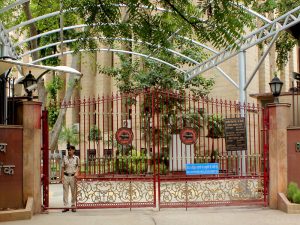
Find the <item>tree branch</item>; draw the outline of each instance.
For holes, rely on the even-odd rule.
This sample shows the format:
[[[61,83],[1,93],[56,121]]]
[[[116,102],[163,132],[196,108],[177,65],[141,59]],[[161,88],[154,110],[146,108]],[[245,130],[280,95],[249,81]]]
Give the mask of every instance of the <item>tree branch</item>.
[[[193,23],[186,18],[169,0],[162,0],[169,5],[181,18],[197,30],[198,30],[198,27]]]

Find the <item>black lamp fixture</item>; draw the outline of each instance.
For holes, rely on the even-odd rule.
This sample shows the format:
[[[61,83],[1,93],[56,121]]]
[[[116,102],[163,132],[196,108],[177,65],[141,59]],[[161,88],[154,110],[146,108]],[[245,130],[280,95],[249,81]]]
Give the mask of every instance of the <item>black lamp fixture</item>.
[[[276,75],[271,81],[269,84],[270,86],[271,91],[274,97],[274,103],[279,103],[279,99],[278,96],[280,95],[283,84],[283,83]]]
[[[300,43],[300,24],[298,21],[298,23],[294,25],[287,29],[288,32]]]
[[[37,80],[35,78],[31,73],[31,71],[29,71],[29,72],[26,76],[22,82],[25,90],[28,95],[28,99],[30,102],[33,98],[32,93],[33,91],[36,87]]]

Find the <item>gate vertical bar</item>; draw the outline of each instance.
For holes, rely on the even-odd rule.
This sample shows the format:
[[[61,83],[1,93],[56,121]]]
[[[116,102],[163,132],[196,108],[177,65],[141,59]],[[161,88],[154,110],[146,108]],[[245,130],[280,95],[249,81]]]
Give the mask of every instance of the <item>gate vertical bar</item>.
[[[151,95],[152,111],[151,109],[152,117],[152,153],[153,171],[153,175],[154,193],[154,206],[156,206],[156,200],[157,196],[156,187],[156,171],[155,149],[155,131],[156,127],[155,118],[155,98],[157,97],[156,95],[156,91],[152,91]],[[150,156],[147,157],[150,158]],[[159,198],[161,197],[159,196],[158,196]],[[148,163],[149,165],[149,160]],[[159,186],[158,188],[160,188]]]
[[[157,171],[157,181],[158,191],[157,189],[158,197],[158,206],[160,202],[160,152],[163,145],[163,139],[161,139],[161,134],[163,127],[160,127],[160,115],[161,117],[164,113],[163,105],[164,103],[164,99],[165,95],[162,93],[158,93],[161,95],[159,99],[160,99],[158,103],[156,104],[160,104],[156,107],[158,108],[162,107],[162,111],[158,110],[156,118],[157,118],[156,124],[157,128],[157,149],[157,154],[153,154],[156,155],[157,155],[157,159],[155,157],[154,162],[155,165],[156,161],[157,160],[157,170],[154,171]],[[161,112],[161,116],[160,114]],[[162,124],[163,126],[163,123]]]
[[[42,113],[42,139],[43,163],[43,206],[44,208],[48,208],[49,206],[49,136],[48,117],[48,112],[47,110],[43,110]]]
[[[267,108],[263,110],[263,119],[264,117],[263,126],[263,131],[264,149],[264,159],[263,157],[264,163],[264,205],[267,206],[268,204],[267,200],[268,202],[267,196],[269,191],[268,184],[268,172],[269,162],[268,158],[269,142],[268,138],[269,122],[269,112],[268,108]]]

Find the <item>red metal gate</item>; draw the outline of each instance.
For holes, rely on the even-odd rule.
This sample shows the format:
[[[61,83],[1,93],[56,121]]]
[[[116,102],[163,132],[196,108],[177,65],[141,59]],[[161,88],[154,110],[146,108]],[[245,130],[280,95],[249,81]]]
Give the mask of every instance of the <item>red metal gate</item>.
[[[220,205],[267,204],[268,164],[267,114],[264,109],[256,105],[244,104],[234,101],[230,101],[207,98],[203,98],[193,95],[178,93],[156,92],[154,97],[156,106],[154,123],[157,130],[164,137],[155,139],[155,144],[158,155],[157,161],[158,171],[158,200],[159,207],[190,207]],[[226,145],[225,121],[229,119],[236,121],[245,121],[245,137],[240,139],[235,142],[245,142],[245,149],[236,149],[232,151]],[[186,175],[186,164],[202,164],[204,163],[218,163],[219,173],[215,175]],[[193,135],[197,137],[194,143],[184,144],[183,132],[190,135],[191,140]],[[230,139],[228,130],[227,139]],[[162,158],[163,163],[159,162]]]
[[[49,136],[48,117],[48,111],[43,109],[42,114],[42,118],[41,116],[42,124],[42,149],[41,173],[42,193],[42,207],[45,209],[49,207]]]
[[[66,106],[73,116],[71,122],[67,117],[67,125],[73,128],[80,141],[77,147],[80,151],[81,167],[81,175],[77,181],[77,208],[140,207],[190,207],[214,205],[267,204],[268,166],[268,141],[267,131],[268,117],[263,108],[255,105],[242,105],[238,102],[205,98],[191,94],[149,90],[132,93],[85,99],[76,99],[72,102],[61,104],[61,108]],[[224,133],[224,120],[228,118],[244,118],[246,129],[247,150],[227,151]],[[186,164],[210,163],[219,163],[219,173],[215,175],[186,175]]]

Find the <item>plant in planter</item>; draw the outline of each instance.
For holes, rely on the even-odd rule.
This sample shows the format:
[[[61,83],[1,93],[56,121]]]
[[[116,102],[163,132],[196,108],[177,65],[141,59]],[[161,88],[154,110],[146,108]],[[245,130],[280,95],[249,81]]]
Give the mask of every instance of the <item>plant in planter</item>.
[[[89,132],[89,136],[88,137],[89,141],[96,141],[98,144],[99,140],[102,140],[101,132],[95,125],[91,127]]]
[[[297,184],[293,182],[289,183],[287,190],[287,197],[290,202],[300,204],[300,189],[299,189]]]
[[[294,213],[300,214],[300,190],[298,187],[297,183],[293,182],[290,182],[288,185],[287,189],[287,193],[278,193],[278,200],[276,205],[280,210],[285,212],[289,214]]]
[[[219,153],[218,149],[213,149],[215,150],[212,150],[211,154],[211,158],[210,162],[213,163],[218,162],[218,159]]]
[[[213,114],[215,115],[211,115],[207,116],[207,126],[208,132],[207,137],[214,138],[223,138],[224,136],[224,120],[222,116]]]

